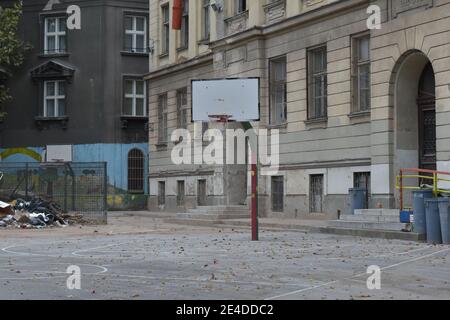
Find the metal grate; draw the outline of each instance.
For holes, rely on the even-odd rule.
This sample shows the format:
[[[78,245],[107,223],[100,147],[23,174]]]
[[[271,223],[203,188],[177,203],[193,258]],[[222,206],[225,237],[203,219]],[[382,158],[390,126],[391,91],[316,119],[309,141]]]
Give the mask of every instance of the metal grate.
[[[271,187],[272,209],[275,212],[283,212],[284,208],[284,180],[283,176],[274,176],[273,178],[272,176]]]
[[[85,219],[101,223],[106,223],[107,219],[107,173],[106,162],[90,163],[57,162],[53,163],[6,163],[0,163],[0,170],[3,174],[3,179],[0,180],[0,199],[8,201],[20,198],[27,200],[37,197],[47,200],[56,202],[66,212],[82,214]]]
[[[165,183],[164,181],[160,181],[159,183],[158,181],[158,205],[160,206],[164,206],[165,204]]]
[[[128,155],[128,191],[131,193],[144,193],[144,154],[141,150],[137,149],[132,149]]]
[[[322,213],[323,211],[323,183],[324,177],[321,173],[320,175],[311,175],[310,178],[310,212],[313,213]]]
[[[183,207],[185,204],[185,181],[179,180],[181,181],[177,181],[177,206],[179,207]]]

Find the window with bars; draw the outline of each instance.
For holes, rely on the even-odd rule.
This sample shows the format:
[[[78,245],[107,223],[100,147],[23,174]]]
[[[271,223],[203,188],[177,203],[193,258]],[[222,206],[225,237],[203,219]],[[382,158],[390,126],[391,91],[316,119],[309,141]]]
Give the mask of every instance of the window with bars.
[[[203,1],[202,6],[202,39],[207,41],[210,37],[210,0],[201,0]]]
[[[183,207],[185,204],[185,181],[179,180],[181,181],[177,181],[177,206],[179,207]]]
[[[168,100],[167,93],[159,96],[158,101],[158,142],[161,144],[166,144],[168,139],[168,119],[167,117],[168,113],[167,102]]]
[[[283,57],[270,60],[270,124],[281,124],[286,122],[287,118],[287,69],[286,71],[287,66],[286,57]]]
[[[321,47],[308,50],[308,119],[312,120],[316,119],[327,118],[327,49],[325,45]]]
[[[187,94],[187,90],[188,89],[184,88],[177,91],[177,122],[178,128],[186,129],[187,127],[188,107]]]
[[[188,48],[189,44],[189,0],[183,0],[183,9],[181,27],[180,36],[180,40],[179,49],[183,49]]]
[[[144,154],[141,150],[137,149],[131,149],[128,155],[128,191],[132,193],[144,193]]]
[[[43,116],[48,118],[57,117],[61,117],[66,115],[66,100],[65,85],[65,81],[44,81],[44,103]]]
[[[352,38],[352,96],[353,100],[352,109],[353,112],[362,112],[370,110],[370,97],[371,93],[370,84],[370,78],[371,74],[370,69],[371,66],[370,61],[370,34],[366,34],[361,36],[356,36]]]
[[[165,204],[165,190],[165,182],[163,181],[159,181],[158,184],[158,206],[164,206]]]
[[[66,17],[48,17],[44,19],[44,54],[51,54],[66,53]]]
[[[139,16],[125,15],[125,51],[129,52],[138,53],[143,53],[147,52],[147,18],[144,16]]]
[[[123,115],[130,116],[147,116],[146,99],[146,83],[144,80],[134,79],[124,79],[124,102]]]
[[[161,7],[162,17],[162,24],[161,45],[161,54],[168,54],[169,50],[170,40],[170,11],[169,6],[170,5],[166,4]]]
[[[283,212],[284,208],[284,177],[282,176],[273,176],[271,179],[271,191],[272,207],[272,211],[277,212]]]

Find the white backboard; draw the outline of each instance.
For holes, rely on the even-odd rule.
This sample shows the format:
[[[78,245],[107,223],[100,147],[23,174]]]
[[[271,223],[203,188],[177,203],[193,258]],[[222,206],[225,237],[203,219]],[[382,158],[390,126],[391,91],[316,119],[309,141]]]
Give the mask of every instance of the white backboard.
[[[238,122],[253,121],[257,121],[260,119],[259,100],[259,78],[244,78],[242,79],[234,79],[192,80],[192,121],[197,122],[210,122],[215,120],[210,118],[211,115],[230,115],[229,120]]]

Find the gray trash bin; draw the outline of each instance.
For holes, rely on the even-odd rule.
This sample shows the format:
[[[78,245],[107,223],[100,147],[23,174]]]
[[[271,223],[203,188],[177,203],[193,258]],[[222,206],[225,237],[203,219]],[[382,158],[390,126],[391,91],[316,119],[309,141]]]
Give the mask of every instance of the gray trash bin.
[[[351,188],[350,190],[349,188],[350,208],[350,214],[353,215],[355,210],[362,209],[368,209],[366,208],[367,196],[367,192],[368,192],[366,188]]]
[[[427,238],[427,242],[431,244],[442,244],[442,240],[441,227],[439,209],[439,199],[426,199],[425,202],[426,222]]]
[[[426,227],[426,221],[425,206],[425,202],[424,204],[425,199],[433,198],[433,190],[418,190],[413,192],[413,202],[414,224],[414,232],[421,234],[427,234]]]
[[[450,244],[450,197],[445,197],[443,198],[439,198],[439,208],[440,220],[441,228],[442,240],[443,244]]]

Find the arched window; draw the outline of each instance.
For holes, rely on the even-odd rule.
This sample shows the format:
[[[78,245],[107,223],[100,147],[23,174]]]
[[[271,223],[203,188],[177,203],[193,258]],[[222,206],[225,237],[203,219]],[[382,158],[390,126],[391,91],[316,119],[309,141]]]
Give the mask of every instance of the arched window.
[[[128,155],[128,191],[134,193],[144,193],[144,154],[141,150],[137,149],[132,149]]]

